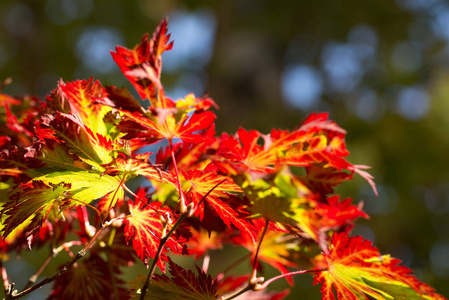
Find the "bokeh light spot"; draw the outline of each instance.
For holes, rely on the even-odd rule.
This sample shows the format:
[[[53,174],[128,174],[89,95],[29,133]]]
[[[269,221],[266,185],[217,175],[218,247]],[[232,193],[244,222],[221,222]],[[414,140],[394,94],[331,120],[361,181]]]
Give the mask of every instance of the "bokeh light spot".
[[[12,34],[18,36],[24,36],[28,34],[32,31],[35,26],[35,15],[32,9],[28,5],[24,4],[17,4],[9,9],[3,22],[7,30]]]
[[[397,44],[394,48],[392,54],[392,63],[394,67],[397,71],[405,73],[417,71],[420,67],[422,62],[422,58],[421,53],[415,46],[410,43],[406,42],[402,42]]]
[[[448,257],[449,251],[449,241],[439,241],[432,245],[430,253],[430,258],[432,273],[433,271],[436,275],[449,278],[449,261]]]
[[[412,87],[408,88],[404,88],[399,95],[397,104],[398,112],[405,118],[409,120],[416,121],[420,120],[426,116],[428,112],[430,107],[430,103],[429,96],[427,92],[424,88],[418,87]]]
[[[115,45],[123,44],[121,36],[118,32],[113,29],[104,27],[88,27],[83,30],[78,39],[75,50],[76,55],[82,63],[83,67],[91,71],[102,74],[109,72],[116,65],[110,55],[108,55],[109,51],[115,49]]]
[[[183,68],[191,69],[204,67],[208,64],[211,58],[214,44],[216,23],[215,17],[211,11],[207,10],[200,10],[193,12],[188,12],[177,10],[170,17],[169,29],[171,33],[171,37],[174,42],[174,49],[163,54],[164,66],[164,71],[173,72]]]
[[[304,65],[300,65],[296,66],[291,66],[287,67],[282,76],[281,83],[282,95],[287,103],[299,109],[309,109],[314,107],[318,104],[322,91],[322,83],[321,74],[312,67]]]
[[[91,14],[93,7],[92,0],[48,0],[46,4],[46,13],[49,20],[53,23],[57,25],[65,25],[77,19],[87,18]]]

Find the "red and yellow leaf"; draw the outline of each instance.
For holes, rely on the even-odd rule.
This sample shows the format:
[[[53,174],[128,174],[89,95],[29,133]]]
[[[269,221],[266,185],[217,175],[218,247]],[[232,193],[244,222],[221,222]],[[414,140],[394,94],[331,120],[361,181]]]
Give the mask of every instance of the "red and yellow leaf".
[[[127,242],[131,241],[134,249],[137,255],[143,262],[147,263],[150,258],[155,258],[163,233],[163,225],[161,219],[162,216],[166,218],[173,218],[170,208],[162,207],[160,202],[153,202],[149,204],[144,204],[143,202],[136,199],[136,203],[129,201],[129,208],[130,214],[124,219],[125,227],[125,235]],[[165,247],[158,262],[158,266],[163,270],[165,264],[161,261],[167,261],[168,258],[166,254],[168,248],[175,253],[179,253],[186,252],[185,239],[171,235],[166,242]],[[170,229],[170,225],[166,230],[168,232]]]
[[[80,204],[76,201],[71,200],[71,197],[82,190],[72,190],[71,185],[67,183],[53,184],[48,185],[41,181],[32,181],[28,186],[21,188],[23,189],[12,196],[10,201],[3,206],[1,213],[7,216],[3,223],[2,235],[5,239],[12,231],[20,226],[26,225],[23,232],[28,236],[37,234],[43,223],[51,212],[62,215],[63,211]]]
[[[46,220],[49,213],[53,210],[58,214],[70,208],[80,205],[85,205],[97,199],[100,199],[110,194],[115,195],[109,198],[108,208],[123,198],[124,194],[119,180],[108,175],[100,176],[100,174],[83,171],[64,171],[49,173],[45,175],[37,177],[21,186],[10,196],[10,200],[5,204],[1,212],[9,217],[4,221],[3,236],[5,237],[15,228],[32,217],[31,223],[26,229],[31,233],[38,232],[42,223]]]
[[[103,120],[104,116],[112,109],[107,106],[96,104],[98,100],[103,97],[103,88],[99,81],[94,81],[92,77],[88,80],[78,80],[71,82],[63,82],[62,80],[58,83],[58,87],[54,90],[49,98],[49,107],[61,113],[71,114],[81,121],[80,123],[87,127],[94,133],[107,136],[108,130],[106,125]]]
[[[82,124],[81,120],[72,115],[58,115],[56,116],[48,115],[42,118],[43,127],[53,131],[54,135],[63,143],[68,147],[71,153],[77,155],[80,159],[89,164],[98,170],[104,170],[100,165],[110,163],[112,159],[111,153],[114,148],[113,143],[105,137],[97,133],[92,132],[89,127]]]
[[[198,170],[192,170],[184,173],[185,180],[191,185],[187,190],[186,195],[190,202],[195,204],[196,209],[195,214],[197,216],[202,220],[204,216],[204,204],[199,203],[204,201],[211,206],[213,210],[229,228],[231,228],[231,224],[250,236],[255,242],[255,233],[253,232],[251,223],[243,218],[238,211],[229,204],[226,200],[229,196],[228,192],[235,193],[239,193],[243,191],[229,178],[222,175],[218,175],[216,171],[208,169],[202,171]]]
[[[324,168],[316,166],[306,167],[307,176],[299,178],[306,184],[308,188],[314,192],[324,195],[333,193],[333,187],[338,185],[344,181],[349,180],[353,177],[352,173],[338,171],[334,168],[330,167],[328,168]]]
[[[172,177],[167,173],[159,169],[150,163],[149,156],[150,158],[151,153],[138,154],[133,157],[128,157],[122,153],[119,153],[117,158],[114,159],[111,163],[103,165],[105,171],[101,174],[107,174],[111,176],[118,176],[119,178],[123,178],[127,180],[140,175],[145,177],[150,180],[154,180],[160,182],[168,182],[168,179]]]
[[[444,297],[434,292],[434,289],[427,285],[418,281],[414,276],[410,275],[412,271],[404,266],[400,265],[400,260],[391,257],[387,255],[383,256],[379,253],[378,249],[374,247],[370,241],[366,240],[359,236],[355,237],[349,237],[344,233],[335,233],[333,236],[329,254],[324,256],[325,263],[327,266],[327,270],[315,274],[314,284],[322,283],[321,291],[323,300],[344,299],[430,299],[445,299]]]
[[[160,82],[160,76],[162,64],[161,56],[164,51],[172,50],[173,42],[169,42],[170,34],[167,34],[167,22],[164,18],[161,22],[150,40],[148,34],[144,36],[139,45],[132,49],[116,46],[116,52],[111,52],[112,57],[124,74],[137,90],[142,99],[148,99],[153,107],[171,107],[171,105],[165,97],[162,86]]]

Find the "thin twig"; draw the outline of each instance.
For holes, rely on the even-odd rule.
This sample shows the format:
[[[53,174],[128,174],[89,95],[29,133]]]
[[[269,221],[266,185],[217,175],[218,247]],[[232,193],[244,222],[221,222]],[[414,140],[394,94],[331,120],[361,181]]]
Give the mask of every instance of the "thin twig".
[[[156,269],[157,263],[159,259],[165,244],[176,229],[186,217],[186,215],[182,214],[170,230],[165,236],[161,238],[160,242],[155,258],[154,258],[144,285],[141,290],[141,293],[140,300],[144,300],[149,286],[150,284],[151,277],[152,277]]]
[[[74,245],[79,245],[82,243],[79,241],[70,241],[72,242],[67,242],[62,244],[62,245],[57,248],[52,249],[52,253],[51,254],[44,262],[34,275],[31,276],[27,284],[24,288],[23,290],[27,289],[28,288],[37,281],[37,280],[39,276],[43,271],[49,263],[51,260],[53,258],[63,250],[73,246]]]
[[[217,281],[221,280],[225,275],[227,273],[232,269],[240,264],[244,261],[249,257],[251,256],[251,253],[248,253],[238,259],[228,266],[218,275],[217,276]]]

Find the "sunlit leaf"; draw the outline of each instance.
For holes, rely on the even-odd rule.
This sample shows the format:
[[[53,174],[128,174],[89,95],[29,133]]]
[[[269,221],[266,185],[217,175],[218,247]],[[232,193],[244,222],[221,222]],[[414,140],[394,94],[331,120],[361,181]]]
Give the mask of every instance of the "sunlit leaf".
[[[170,208],[162,207],[160,202],[153,202],[149,204],[145,204],[136,199],[136,203],[129,201],[129,208],[130,214],[124,219],[125,227],[125,235],[127,242],[131,241],[134,249],[138,257],[143,261],[147,263],[150,258],[155,258],[162,236],[164,228],[161,217],[167,218],[173,218]],[[168,260],[166,253],[168,249],[176,253],[186,252],[185,242],[185,238],[179,237],[177,240],[176,235],[171,235],[167,241],[164,250],[161,255],[161,258],[158,262],[158,266],[162,269],[164,269],[164,264],[161,260],[166,261]],[[166,233],[170,230],[170,226],[166,228]]]
[[[418,281],[414,276],[410,275],[412,271],[404,266],[400,265],[400,260],[391,257],[387,255],[382,256],[369,240],[364,240],[361,236],[353,237],[349,237],[344,233],[339,234],[337,233],[333,236],[329,255],[324,256],[327,266],[327,270],[315,274],[314,284],[321,283],[322,300],[336,299],[410,299],[445,299],[443,296],[436,294],[432,288],[425,284]]]
[[[170,36],[167,32],[167,20],[162,20],[150,41],[148,34],[144,36],[139,44],[133,50],[118,46],[116,48],[116,52],[111,52],[113,58],[124,74],[135,87],[142,99],[148,99],[153,107],[170,107],[165,97],[162,86],[160,82],[160,76],[162,64],[161,57],[162,53],[171,49],[174,42],[169,42]]]

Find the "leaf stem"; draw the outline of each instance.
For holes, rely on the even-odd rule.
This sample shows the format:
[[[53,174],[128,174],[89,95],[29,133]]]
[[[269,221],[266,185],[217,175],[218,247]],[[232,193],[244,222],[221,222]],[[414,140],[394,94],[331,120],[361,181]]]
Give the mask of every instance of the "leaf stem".
[[[107,210],[106,210],[101,213],[105,215],[104,216],[102,219],[102,223],[104,222],[109,214],[110,209],[111,211],[112,205],[117,195],[120,188],[123,188],[123,186],[126,180],[126,175],[123,175],[123,177],[120,182],[118,186],[115,190],[113,195],[111,199],[108,207]]]
[[[254,289],[253,287],[253,290],[257,291],[265,289],[268,285],[277,280],[282,278],[294,275],[304,274],[306,273],[319,272],[326,271],[329,269],[325,268],[324,269],[320,269],[304,270],[294,271],[282,274],[269,279],[269,280],[264,281],[263,284],[256,285]]]
[[[258,257],[263,239],[268,229],[270,221],[266,218],[265,219],[265,225],[261,236],[259,240],[256,252],[254,258],[253,262],[252,271],[251,275],[249,279],[250,284],[253,284],[257,279],[257,271]]]
[[[186,213],[187,209],[186,205],[186,201],[185,196],[182,190],[180,180],[177,164],[171,139],[169,139],[169,144],[172,160],[174,167],[177,180],[178,192],[179,192],[180,200],[180,211],[181,215]]]

